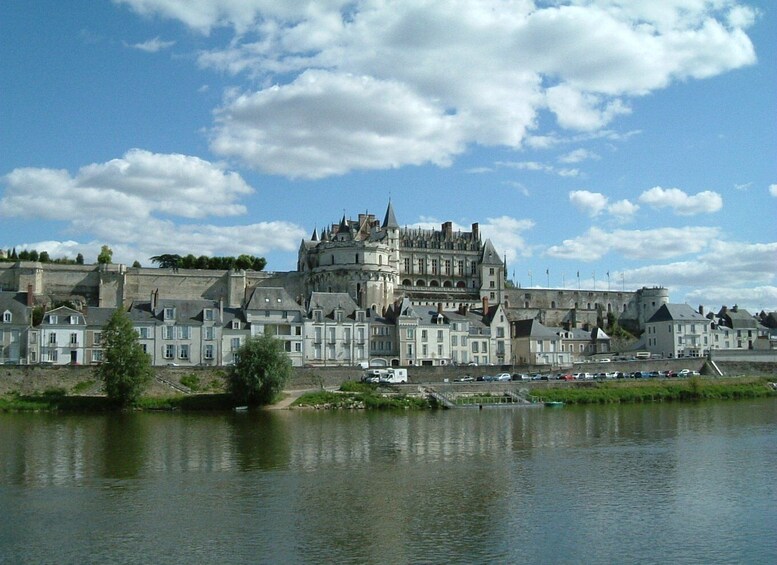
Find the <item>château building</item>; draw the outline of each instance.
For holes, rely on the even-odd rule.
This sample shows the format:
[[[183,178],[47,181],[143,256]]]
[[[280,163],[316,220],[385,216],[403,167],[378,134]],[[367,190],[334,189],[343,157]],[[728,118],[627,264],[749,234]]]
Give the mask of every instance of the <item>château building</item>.
[[[301,275],[304,286],[303,295],[308,296],[313,292],[340,292],[348,294],[360,307],[382,314],[397,299],[412,297],[414,303],[432,305],[442,302],[449,306],[476,305],[485,297],[493,303],[502,303],[505,287],[505,266],[490,240],[482,240],[478,224],[473,222],[470,231],[454,231],[452,221],[443,223],[440,229],[402,228],[397,221],[393,205],[389,202],[383,221],[368,213],[360,214],[355,221],[345,217],[318,233],[315,229],[310,239],[301,241],[297,271]]]

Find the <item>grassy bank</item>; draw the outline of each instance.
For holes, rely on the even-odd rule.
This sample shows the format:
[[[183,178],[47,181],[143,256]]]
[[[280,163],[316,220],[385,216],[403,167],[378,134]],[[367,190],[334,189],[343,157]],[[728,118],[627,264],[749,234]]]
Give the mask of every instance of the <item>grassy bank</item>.
[[[584,387],[558,387],[533,391],[533,395],[543,401],[562,401],[569,404],[596,404],[683,401],[745,399],[772,396],[777,394],[768,384],[769,378],[733,378],[722,380],[710,380],[694,377],[686,380],[653,382],[602,382],[593,383]]]
[[[393,409],[425,409],[433,407],[426,398],[398,394],[389,387],[383,387],[379,385],[352,381],[345,381],[337,392],[323,390],[303,394],[291,406],[321,409],[376,409],[380,410]]]
[[[116,407],[104,396],[91,396],[69,395],[60,390],[52,389],[39,394],[33,394],[25,395],[13,393],[0,398],[0,411],[92,412],[113,411]],[[234,402],[227,394],[194,394],[188,395],[141,397],[136,409],[153,411],[160,410],[170,411],[175,410],[229,410],[234,406]]]

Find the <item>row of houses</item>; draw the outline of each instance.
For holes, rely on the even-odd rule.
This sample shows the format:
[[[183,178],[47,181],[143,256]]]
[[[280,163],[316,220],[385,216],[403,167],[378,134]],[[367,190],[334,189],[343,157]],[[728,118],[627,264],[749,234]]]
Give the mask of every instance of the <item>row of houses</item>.
[[[221,366],[234,364],[236,351],[252,336],[270,335],[281,341],[294,366],[402,366],[468,364],[503,364],[511,362],[510,327],[502,305],[489,306],[486,298],[480,309],[463,307],[454,312],[444,312],[441,307],[414,306],[407,300],[397,301],[379,314],[370,309],[361,309],[347,293],[313,292],[304,305],[298,303],[281,287],[257,287],[252,289],[241,308],[228,308],[223,301],[164,298],[154,291],[148,301],[134,301],[127,310],[142,347],[154,366]],[[32,324],[33,298],[31,294],[0,292],[0,363],[60,365],[101,363],[103,356],[102,331],[115,309],[90,307],[80,311],[65,305],[45,311],[39,323]]]
[[[234,364],[237,350],[252,336],[268,334],[281,341],[294,366],[357,366],[526,365],[542,367],[568,367],[578,361],[611,353],[611,339],[601,328],[549,327],[535,319],[510,321],[502,304],[491,305],[485,296],[479,309],[465,304],[453,311],[413,303],[408,299],[397,300],[378,314],[374,309],[361,309],[346,292],[315,292],[301,305],[281,287],[255,287],[248,293],[241,307],[226,307],[223,301],[164,298],[156,290],[148,300],[131,302],[127,310],[140,342],[154,366],[224,366]],[[115,309],[91,307],[77,310],[64,305],[44,312],[38,323],[33,323],[33,293],[0,292],[0,364],[88,365],[101,363],[103,355],[102,331]],[[637,348],[663,358],[701,357],[713,349],[730,350],[769,347],[768,330],[745,310],[724,308],[716,315],[696,311],[687,305],[665,304],[650,319]]]

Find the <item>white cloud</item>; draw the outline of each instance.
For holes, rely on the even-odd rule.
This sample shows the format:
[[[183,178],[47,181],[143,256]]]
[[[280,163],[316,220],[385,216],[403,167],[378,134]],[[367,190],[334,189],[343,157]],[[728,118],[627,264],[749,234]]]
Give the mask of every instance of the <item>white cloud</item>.
[[[558,158],[559,162],[564,163],[577,163],[581,162],[585,160],[597,160],[601,157],[595,153],[588,150],[582,148],[578,148]]]
[[[158,36],[154,38],[141,43],[131,44],[125,44],[130,47],[139,50],[151,53],[155,53],[173,46],[177,42],[173,41],[163,41]]]
[[[226,103],[219,113],[212,148],[221,154],[238,157],[259,170],[291,176],[316,178],[356,169],[376,169],[422,163],[447,164],[469,144],[500,145],[518,149],[524,144],[553,144],[560,137],[537,131],[541,112],[552,111],[560,127],[592,133],[629,111],[629,100],[682,80],[711,76],[756,62],[753,45],[745,33],[756,17],[755,12],[732,1],[669,0],[651,8],[612,0],[558,6],[553,3],[537,6],[530,0],[476,0],[449,2],[346,0],[279,2],[271,0],[114,0],[141,14],[176,19],[204,35],[217,27],[233,28],[232,40],[200,55],[199,64],[231,73],[246,73],[263,87]],[[351,143],[364,146],[364,157],[355,156]],[[406,117],[397,115],[404,104],[408,110]],[[578,174],[571,168],[564,175]]]
[[[777,184],[771,184],[768,189],[770,194],[774,197],[777,197]]]
[[[639,209],[638,205],[633,203],[628,200],[624,199],[608,205],[608,212],[622,221],[630,220]]]
[[[599,215],[607,206],[608,199],[605,195],[584,190],[578,190],[569,193],[570,202],[580,211],[592,217]]]
[[[237,173],[227,172],[218,166],[195,157],[176,154],[157,154],[133,148],[122,158],[82,167],[73,178],[64,170],[26,168],[16,169],[1,179],[7,190],[0,202],[0,215],[76,221],[92,221],[95,217],[144,219],[154,212],[190,218],[200,218],[211,215],[220,216],[231,216],[245,213],[245,207],[234,202],[239,196],[253,193],[252,189]]]
[[[83,167],[73,176],[63,170],[25,168],[15,170],[0,179],[5,188],[0,204],[0,216],[63,221],[70,231],[94,238],[91,244],[78,244],[74,242],[43,242],[38,249],[48,251],[53,256],[70,256],[103,243],[123,252],[126,260],[168,252],[224,255],[246,253],[260,254],[271,250],[294,251],[305,232],[298,226],[285,222],[267,222],[228,227],[203,224],[175,223],[170,218],[200,219],[212,216],[224,217],[246,214],[245,206],[237,202],[238,198],[251,194],[253,190],[238,174],[224,170],[221,166],[190,156],[174,154],[157,154],[135,149],[126,153],[122,158]]]
[[[777,243],[749,243],[712,240],[702,253],[686,261],[650,265],[626,271],[624,277],[628,284],[635,286],[663,285],[691,304],[709,304],[718,307],[724,304],[732,305],[736,303],[755,312],[763,308],[774,308],[777,303],[777,273],[773,270],[777,252]]]
[[[571,86],[562,84],[546,89],[547,107],[556,115],[559,126],[569,129],[588,131],[602,128],[618,115],[630,113],[630,109],[619,100],[604,101],[602,97],[594,94],[589,94]]]
[[[718,228],[696,227],[674,228],[659,228],[651,230],[623,230],[605,231],[599,228],[593,227],[577,238],[565,240],[561,244],[549,247],[546,252],[551,257],[563,259],[574,259],[587,262],[598,260],[610,253],[617,253],[628,259],[643,260],[661,260],[700,252],[706,249],[719,233]]]
[[[723,204],[722,197],[717,193],[710,191],[704,191],[692,196],[677,188],[664,189],[657,186],[642,193],[639,198],[640,202],[657,209],[670,208],[678,215],[687,216],[705,213],[713,213],[719,211]]]
[[[444,166],[450,163],[451,156],[463,150],[458,120],[453,116],[446,115],[443,108],[434,106],[399,83],[318,71],[307,71],[290,85],[278,86],[256,93],[239,96],[219,110],[211,148],[220,154],[238,157],[245,163],[267,172],[295,177],[318,178],[363,169],[382,169],[429,162]]]

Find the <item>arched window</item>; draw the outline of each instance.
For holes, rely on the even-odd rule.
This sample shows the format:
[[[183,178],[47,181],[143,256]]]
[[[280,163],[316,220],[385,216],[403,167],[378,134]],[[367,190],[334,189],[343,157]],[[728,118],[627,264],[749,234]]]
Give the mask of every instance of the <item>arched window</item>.
[[[439,282],[436,280],[432,280],[429,285],[431,287],[439,287]]]
[[[419,280],[416,282],[416,286],[419,287],[424,287],[426,286],[425,281],[421,280]]]
[[[446,281],[448,280],[444,281],[443,286],[445,288],[450,288],[453,286],[451,281]]]
[[[463,281],[458,281],[456,284],[456,288],[460,288],[462,289],[466,288],[466,283]]]
[[[405,286],[412,286],[412,282],[408,279],[404,279],[402,282],[402,285]]]

